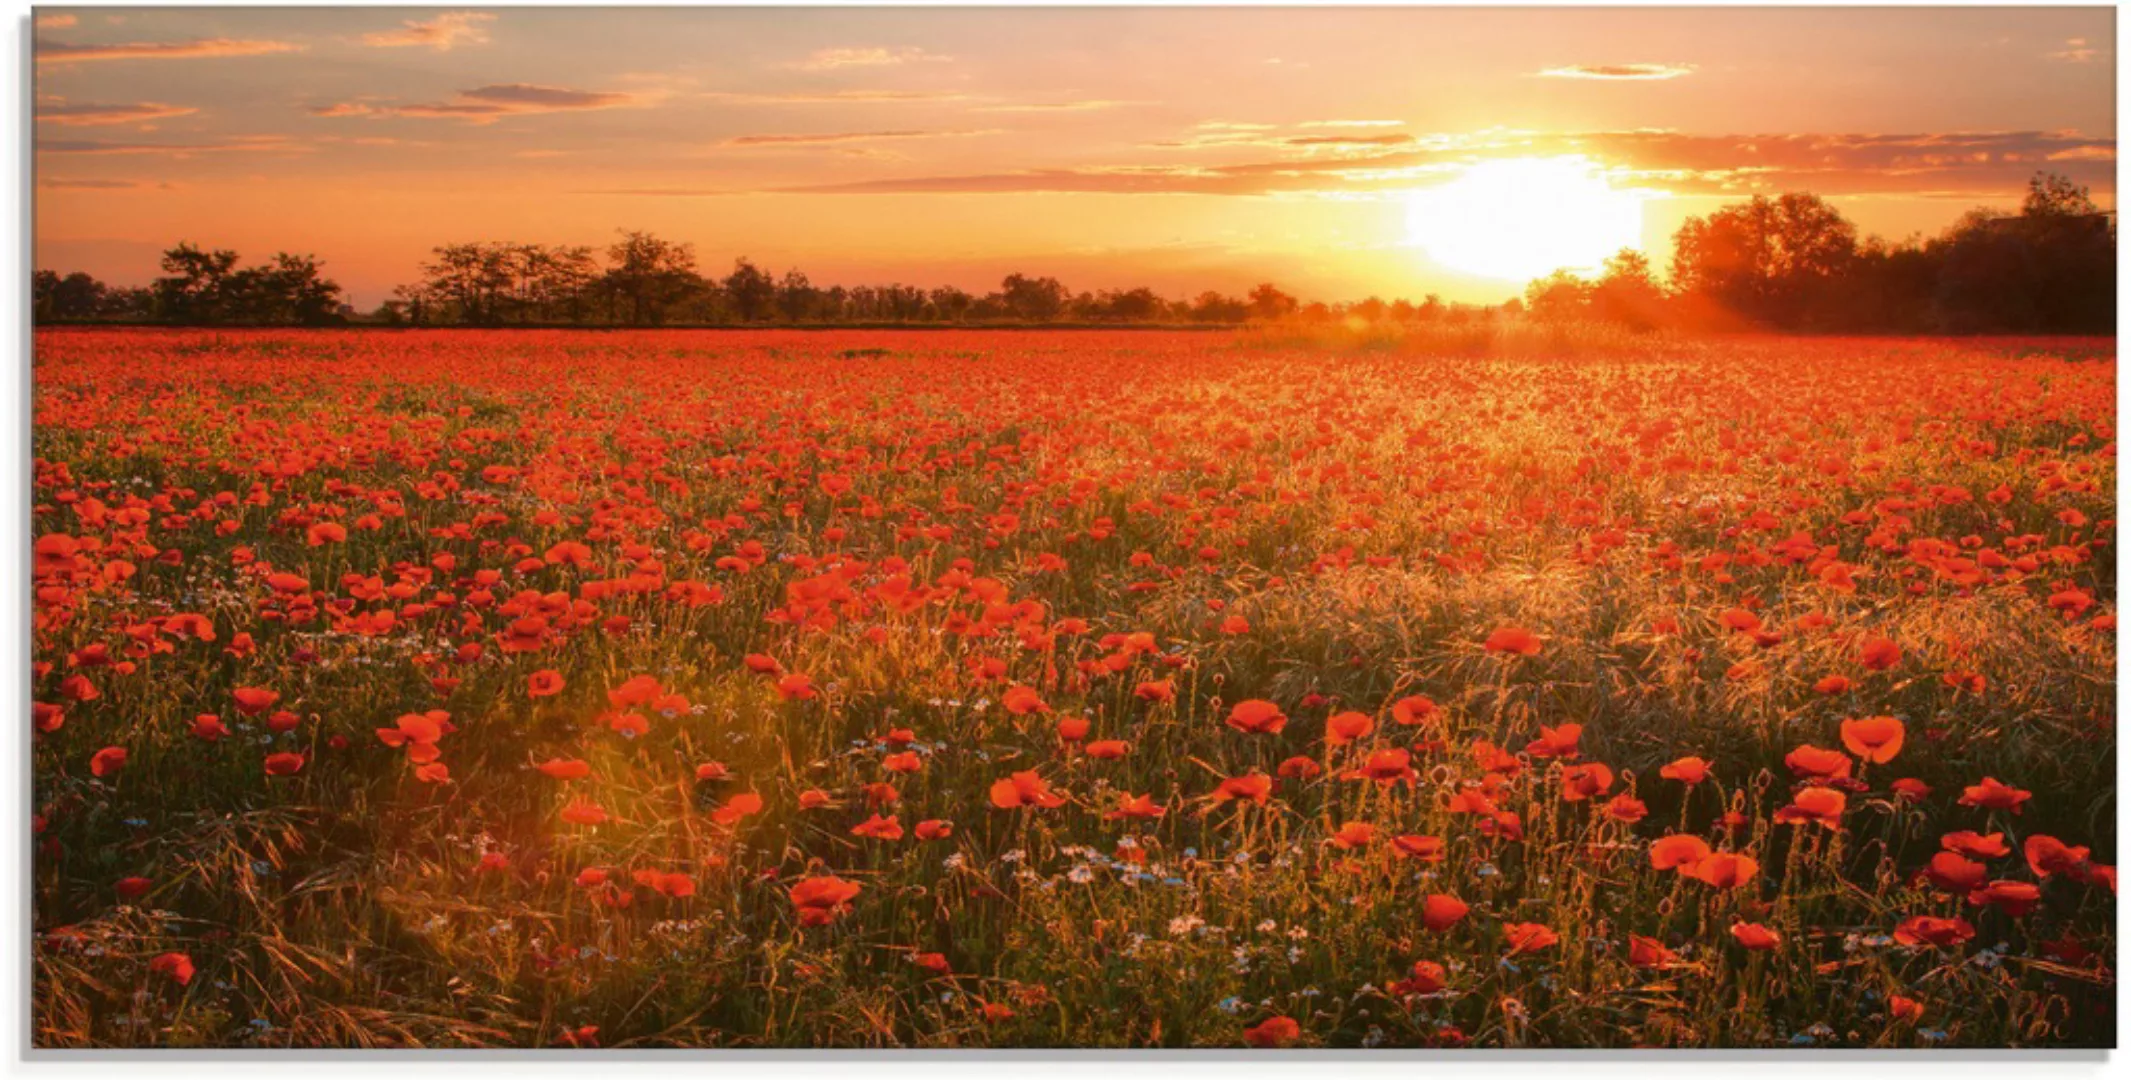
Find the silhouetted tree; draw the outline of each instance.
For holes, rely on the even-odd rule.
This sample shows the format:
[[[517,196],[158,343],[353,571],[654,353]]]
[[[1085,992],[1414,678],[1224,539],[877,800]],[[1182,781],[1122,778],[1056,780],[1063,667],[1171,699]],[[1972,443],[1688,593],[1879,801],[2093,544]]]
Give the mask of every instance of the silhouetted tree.
[[[166,274],[153,285],[154,306],[160,318],[182,324],[320,325],[339,320],[341,286],[322,275],[322,263],[312,256],[278,253],[265,265],[239,269],[237,252],[226,250],[205,251],[185,242],[164,252],[160,264]]]
[[[940,319],[955,322],[963,321],[967,317],[977,299],[964,290],[950,285],[932,289],[929,295],[929,303]]]
[[[226,281],[238,262],[238,253],[228,250],[203,251],[186,241],[162,253],[160,265],[165,275],[154,283],[157,309],[163,318],[180,323],[212,323],[220,321],[224,314],[222,308],[227,296]]]
[[[1208,323],[1224,323],[1241,322],[1249,316],[1250,310],[1249,305],[1243,301],[1214,291],[1208,291],[1200,294],[1191,306],[1189,316],[1193,321]]]
[[[1253,288],[1248,298],[1250,318],[1268,321],[1282,319],[1294,313],[1298,305],[1296,298],[1284,292],[1272,283],[1263,283]]]
[[[1053,322],[1067,307],[1068,290],[1056,279],[1050,277],[1032,278],[1016,273],[1005,278],[997,295],[1003,307],[1015,318],[1031,322]]]
[[[1979,209],[1967,214],[1929,249],[1938,263],[1933,308],[1936,323],[1951,332],[2055,332],[2109,333],[2114,331],[2115,232],[2112,217],[2098,209],[2085,190],[2060,176],[2037,174],[2018,215]]]
[[[1652,271],[1648,257],[1636,249],[1623,249],[1606,261],[1601,275],[1591,287],[1587,299],[1589,317],[1641,329],[1651,329],[1660,325],[1664,318],[1664,294]]]
[[[759,321],[770,314],[777,295],[777,285],[770,275],[756,267],[744,257],[736,260],[733,272],[723,280],[724,293],[741,322]]]
[[[1530,281],[1524,292],[1524,308],[1532,318],[1545,322],[1562,322],[1581,318],[1587,314],[1593,285],[1565,269],[1558,269],[1546,277]]]
[[[1855,227],[1817,195],[1789,192],[1775,199],[1757,195],[1746,203],[1723,207],[1706,218],[1689,217],[1676,234],[1672,276],[1681,293],[1705,298],[1758,324],[1783,329],[1813,328],[1817,302],[1831,295],[1830,285],[1846,269],[1858,246]]]
[[[39,321],[81,321],[95,318],[106,313],[109,290],[103,283],[87,273],[78,271],[63,276],[51,270],[39,270],[33,276],[33,317]]]
[[[806,274],[798,269],[787,271],[778,287],[777,305],[785,321],[795,323],[812,319],[820,294],[811,284]]]
[[[626,321],[635,325],[657,325],[664,322],[670,309],[700,285],[692,245],[661,240],[649,232],[624,230],[621,239],[607,249],[609,265],[604,281],[627,313]]]

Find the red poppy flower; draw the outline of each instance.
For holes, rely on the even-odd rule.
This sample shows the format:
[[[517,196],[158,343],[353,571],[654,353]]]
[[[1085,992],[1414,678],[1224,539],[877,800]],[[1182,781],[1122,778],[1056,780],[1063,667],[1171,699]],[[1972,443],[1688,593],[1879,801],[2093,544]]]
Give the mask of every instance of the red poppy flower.
[[[1300,1037],[1300,1026],[1294,1019],[1284,1016],[1274,1016],[1244,1030],[1243,1038],[1251,1046],[1261,1048],[1277,1048],[1289,1045]]]
[[[1883,764],[1892,760],[1902,748],[1906,729],[1901,721],[1891,716],[1875,716],[1859,719],[1844,720],[1840,727],[1841,739],[1846,749],[1868,763]]]
[[[1830,829],[1839,829],[1841,816],[1846,808],[1847,798],[1842,792],[1822,787],[1808,787],[1794,794],[1792,805],[1778,809],[1773,816],[1776,822],[1787,824],[1819,824]]]
[[[237,710],[241,715],[252,716],[265,712],[281,699],[277,692],[267,689],[251,687],[240,687],[232,691]]]
[[[1692,785],[1698,784],[1708,778],[1711,763],[1698,757],[1689,756],[1680,758],[1660,768],[1660,777]]]
[[[124,747],[110,746],[99,750],[90,759],[90,770],[92,775],[99,778],[113,774],[125,765],[129,753]]]
[[[2030,868],[2037,878],[2045,879],[2061,873],[2076,880],[2084,878],[2089,862],[2089,848],[2068,846],[2056,838],[2045,834],[2036,833],[2029,836],[2023,845],[2023,853]]]
[[[1942,851],[1934,855],[1923,870],[1924,876],[1938,888],[1948,893],[1963,894],[1980,887],[1988,876],[1988,867],[1981,863],[1972,861],[1953,851]]]
[[[1365,713],[1348,711],[1332,715],[1326,721],[1326,743],[1332,746],[1346,745],[1368,737],[1374,730],[1374,720]]]
[[[1351,850],[1368,847],[1373,841],[1375,834],[1374,827],[1368,823],[1358,822],[1349,822],[1342,825],[1331,837],[1329,842],[1335,847],[1345,850]]]
[[[1254,773],[1223,780],[1212,796],[1215,803],[1223,803],[1234,800],[1249,801],[1261,806],[1268,802],[1272,789],[1272,779],[1262,774]]]
[[[1288,717],[1272,702],[1259,699],[1240,701],[1233,707],[1226,721],[1227,725],[1239,731],[1257,734],[1278,734],[1284,727]]]
[[[590,764],[582,760],[554,758],[534,766],[538,771],[551,778],[565,781],[581,779],[589,775],[591,771]]]
[[[554,670],[542,670],[533,673],[528,680],[528,696],[536,698],[556,695],[564,689],[565,683],[563,676]]]
[[[1879,636],[1866,637],[1860,645],[1858,656],[1859,663],[1868,670],[1881,671],[1891,668],[1898,664],[1902,658],[1902,649],[1891,639]]]
[[[1411,858],[1430,863],[1439,863],[1444,859],[1446,852],[1446,843],[1441,837],[1413,834],[1393,836],[1389,849],[1399,858]]]
[[[1504,626],[1492,631],[1484,643],[1487,652],[1529,657],[1538,655],[1542,648],[1542,641],[1529,630],[1516,626]]]
[[[1802,744],[1785,756],[1784,762],[1796,776],[1817,779],[1840,779],[1849,777],[1853,766],[1852,760],[1841,752]]]
[[[2040,903],[2041,895],[2039,887],[2032,883],[2006,880],[1998,880],[1971,891],[1968,897],[1969,903],[1975,905],[1990,905],[2009,916],[2017,918],[2027,915]]]
[[[1712,854],[1689,866],[1681,866],[1680,871],[1683,875],[1703,882],[1715,888],[1728,889],[1744,885],[1755,877],[1759,868],[1757,861],[1744,855],[1729,852]]]
[[[1678,962],[1678,956],[1656,939],[1630,934],[1628,960],[1636,968],[1648,970],[1670,967]]]
[[[1298,755],[1284,760],[1275,769],[1280,778],[1308,780],[1322,774],[1323,768],[1310,757]]]
[[[2020,813],[2022,804],[2031,798],[2030,792],[2003,784],[1993,778],[1985,777],[1976,785],[1966,787],[1959,801],[1961,805],[2008,811],[2016,815]]]
[[[1558,943],[1561,938],[1544,924],[1528,923],[1506,923],[1503,928],[1505,941],[1509,947],[1508,956],[1515,956],[1546,949]]]
[[[1781,942],[1781,936],[1775,931],[1761,924],[1741,922],[1733,924],[1730,928],[1731,935],[1741,946],[1750,951],[1768,951],[1777,948]]]
[[[861,891],[861,885],[833,876],[808,877],[789,887],[789,897],[798,915],[800,926],[824,926],[832,922],[845,911]]]
[[[165,976],[182,987],[188,985],[196,972],[194,962],[187,954],[180,952],[168,952],[160,955],[151,960],[148,966],[150,972]]]
[[[904,831],[895,815],[884,816],[875,814],[850,830],[851,835],[886,841],[894,841],[903,838]]]
[[[1403,726],[1417,726],[1431,722],[1438,718],[1440,710],[1436,703],[1426,696],[1415,695],[1402,698],[1392,704],[1391,713],[1393,720]]]
[[[1612,785],[1614,777],[1610,768],[1599,762],[1566,767],[1562,774],[1562,799],[1571,802],[1580,802],[1604,793]]]
[[[1893,930],[1893,937],[1902,944],[1915,946],[1924,945],[1947,947],[1959,945],[1973,938],[1975,934],[1974,927],[1964,919],[1917,915],[1904,920]]]
[[[1527,745],[1526,752],[1533,757],[1544,759],[1558,758],[1573,759],[1580,756],[1579,747],[1582,725],[1573,723],[1552,727],[1542,726],[1540,736]]]
[[[1658,870],[1683,869],[1691,866],[1710,856],[1711,850],[1706,842],[1698,837],[1685,834],[1672,834],[1653,842],[1650,849],[1650,860],[1653,868]]]
[[[1055,808],[1067,802],[1065,797],[1054,792],[1046,781],[1033,771],[1014,772],[1009,778],[997,781],[991,786],[989,794],[991,803],[1002,810],[1025,807]]]

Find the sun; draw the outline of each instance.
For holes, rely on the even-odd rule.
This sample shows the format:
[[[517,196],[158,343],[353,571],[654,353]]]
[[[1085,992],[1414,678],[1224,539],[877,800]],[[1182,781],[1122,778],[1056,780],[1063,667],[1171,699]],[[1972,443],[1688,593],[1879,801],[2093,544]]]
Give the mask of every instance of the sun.
[[[1408,206],[1409,239],[1435,262],[1473,276],[1514,281],[1543,277],[1558,269],[1591,272],[1624,247],[1640,247],[1643,224],[1642,196],[1611,187],[1596,164],[1582,157],[1504,159],[1478,163],[1447,183],[1412,193]]]

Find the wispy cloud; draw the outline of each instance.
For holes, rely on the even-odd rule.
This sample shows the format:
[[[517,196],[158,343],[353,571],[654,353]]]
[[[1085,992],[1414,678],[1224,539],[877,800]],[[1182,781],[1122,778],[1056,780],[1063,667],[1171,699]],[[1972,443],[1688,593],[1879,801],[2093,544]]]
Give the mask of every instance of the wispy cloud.
[[[1404,121],[1384,119],[1328,119],[1307,121],[1297,126],[1304,128],[1367,128],[1403,126]]]
[[[2079,64],[2090,63],[2101,54],[2087,38],[2071,38],[2066,40],[2065,49],[2047,54],[2048,58],[2059,62]]]
[[[1336,135],[1291,137],[1283,141],[1283,145],[1301,148],[1377,148],[1410,145],[1416,142],[1413,136],[1401,133],[1388,133],[1379,135]]]
[[[639,100],[638,96],[620,92],[580,90],[521,83],[491,85],[459,92],[461,98],[512,109],[541,110],[595,109],[617,107]]]
[[[306,110],[310,115],[330,118],[381,115],[378,108],[361,102],[340,102],[319,106],[313,106]]]
[[[36,63],[48,64],[137,59],[172,59],[252,56],[299,51],[304,47],[291,42],[264,40],[214,38],[172,42],[144,42],[109,44],[82,44],[41,40],[34,43]]]
[[[1951,190],[2015,191],[2041,163],[2106,183],[2115,155],[2115,140],[2069,132],[2020,131],[1896,134],[1698,135],[1662,130],[1543,133],[1496,130],[1463,134],[1434,134],[1332,156],[1297,156],[1222,165],[1148,165],[1034,169],[962,175],[882,178],[782,189],[822,194],[1056,192],[1257,196],[1288,194],[1335,195],[1407,190],[1480,161],[1498,157],[1582,155],[1607,164],[1616,182],[1686,194],[1734,196],[1804,188],[1835,195]]]
[[[35,29],[62,29],[77,26],[79,19],[73,14],[47,14],[37,16],[34,21]]]
[[[1087,99],[1049,102],[1010,103],[975,107],[972,111],[992,113],[1054,113],[1100,111],[1126,107],[1141,103],[1128,100],[1104,99]]]
[[[36,118],[43,122],[67,126],[103,126],[151,122],[156,120],[194,114],[198,111],[192,107],[150,102],[120,104],[70,103],[58,99],[44,98],[37,103]]]
[[[171,190],[175,186],[167,182],[119,179],[63,178],[46,178],[39,181],[39,187],[62,190],[85,190],[108,191],[131,190]]]
[[[753,194],[755,189],[745,188],[716,189],[708,188],[669,188],[626,188],[576,189],[563,192],[570,195],[647,197],[678,197],[683,198],[718,197]]]
[[[1659,81],[1679,78],[1690,74],[1697,69],[1691,64],[1641,63],[1624,64],[1572,65],[1544,69],[1536,73],[1538,77],[1590,80],[1629,81]]]
[[[1141,143],[1148,148],[1197,150],[1242,147],[1282,148],[1308,153],[1342,150],[1363,150],[1412,145],[1417,141],[1412,135],[1395,132],[1372,134],[1353,132],[1326,134],[1297,134],[1280,132],[1278,125],[1218,120],[1202,122],[1182,137]],[[1329,127],[1350,128],[1370,128],[1399,123],[1395,121],[1318,121],[1301,124],[1299,128],[1321,131]]]
[[[857,89],[841,91],[772,93],[713,91],[701,95],[708,98],[742,104],[787,105],[806,104],[886,104],[965,101],[969,96],[960,93],[941,91],[871,90]]]
[[[433,119],[455,119],[482,125],[507,117],[645,106],[656,100],[658,95],[605,91],[592,91],[530,84],[516,83],[491,85],[460,91],[455,101],[397,104],[348,101],[308,108],[310,115],[321,117],[399,117]]]
[[[272,135],[238,136],[223,140],[187,143],[155,143],[84,139],[38,140],[34,150],[39,154],[96,155],[161,155],[184,156],[207,153],[236,152],[306,152],[308,147],[286,136]]]
[[[448,12],[427,20],[404,20],[399,29],[364,34],[363,44],[374,47],[428,47],[436,51],[448,51],[456,46],[488,43],[489,39],[484,24],[493,22],[497,16],[486,13],[463,12]]]
[[[731,148],[766,147],[806,147],[884,141],[983,136],[1001,134],[1001,129],[964,129],[960,130],[896,130],[807,134],[759,134],[739,136],[725,140],[718,145]]]
[[[949,62],[953,57],[926,51],[918,47],[859,47],[855,48],[828,48],[815,51],[804,59],[787,65],[800,70],[823,71],[857,67],[877,67],[896,66],[913,63]]]

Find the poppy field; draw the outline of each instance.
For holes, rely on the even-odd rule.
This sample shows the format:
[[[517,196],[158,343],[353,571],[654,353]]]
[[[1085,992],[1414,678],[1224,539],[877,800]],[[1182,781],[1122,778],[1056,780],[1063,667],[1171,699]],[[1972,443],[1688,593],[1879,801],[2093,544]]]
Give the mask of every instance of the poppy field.
[[[1308,348],[1217,332],[622,332],[40,330],[33,402],[32,1035],[37,1047],[1405,1047],[2095,1047],[2115,1044],[2115,487],[2114,342],[1736,338],[1521,356]]]

